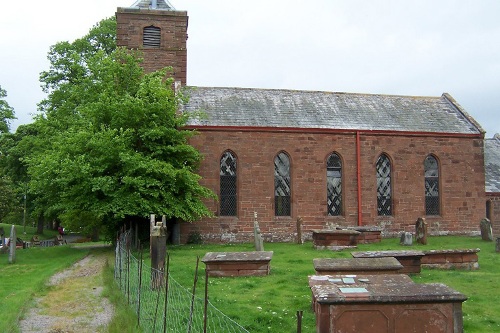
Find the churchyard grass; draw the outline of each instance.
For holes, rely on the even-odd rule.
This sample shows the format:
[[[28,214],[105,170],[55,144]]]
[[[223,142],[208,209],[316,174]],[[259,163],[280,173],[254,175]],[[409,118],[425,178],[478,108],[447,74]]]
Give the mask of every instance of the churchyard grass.
[[[16,233],[17,237],[22,239],[24,241],[30,241],[32,237],[36,234],[36,227],[27,226],[25,227],[21,225],[15,225]],[[51,239],[55,238],[57,236],[58,232],[54,230],[44,230],[44,234],[38,235],[40,240]],[[0,227],[4,227],[3,228],[5,232],[5,236],[7,239],[10,235],[11,229],[11,224],[0,223]],[[26,230],[26,234],[24,234],[24,230]]]
[[[271,261],[271,275],[261,277],[209,278],[208,291],[210,303],[251,332],[296,332],[296,311],[303,310],[302,332],[315,332],[314,314],[311,309],[311,294],[308,284],[308,275],[314,274],[312,259],[317,258],[351,258],[350,250],[335,252],[324,250],[314,250],[310,241],[303,244],[265,243],[265,250],[275,252]],[[385,239],[380,243],[359,245],[357,251],[418,249],[416,250],[480,248],[479,257],[480,270],[473,271],[423,269],[421,274],[412,275],[413,280],[418,283],[443,283],[469,297],[463,305],[465,333],[476,333],[500,331],[500,287],[500,253],[495,253],[495,242],[486,242],[477,237],[444,236],[446,237],[429,237],[427,245],[415,244],[411,246],[401,246],[398,239]],[[206,252],[253,251],[253,244],[240,244],[236,245],[186,245],[169,247],[171,275],[189,290],[193,282],[197,256],[203,258]],[[204,265],[200,260],[198,288],[199,297],[203,297],[203,287],[205,283]]]
[[[302,244],[265,243],[265,250],[274,252],[271,264],[271,275],[261,277],[209,278],[209,299],[213,305],[251,332],[296,332],[296,311],[303,310],[302,332],[315,332],[314,314],[311,309],[311,295],[307,281],[308,275],[314,274],[312,259],[317,258],[351,258],[350,250],[335,252],[324,250],[314,250],[310,242]],[[480,248],[479,257],[480,270],[474,271],[423,269],[421,274],[411,276],[418,283],[443,283],[469,297],[463,305],[465,333],[472,333],[500,331],[500,287],[500,253],[495,253],[495,242],[486,242],[477,237],[446,236],[442,237],[430,237],[427,245],[416,244],[409,247],[399,245],[399,239],[384,239],[381,243],[361,245],[355,251],[410,249],[428,250],[433,249]],[[70,266],[74,262],[87,254],[89,250],[62,246],[49,248],[36,248],[17,251],[17,260],[15,265],[8,264],[8,255],[0,255],[0,332],[15,332],[19,315],[28,307],[33,296],[44,292],[44,283],[56,272]],[[170,271],[173,278],[188,290],[192,289],[197,257],[201,258],[208,252],[250,251],[254,250],[253,243],[232,245],[193,245],[167,246],[170,257]],[[136,321],[124,298],[114,284],[112,268],[105,270],[106,294],[117,307],[117,313],[110,327],[109,332],[140,332],[134,325]],[[203,299],[205,279],[204,265],[200,260],[197,296]],[[113,263],[114,251],[109,250],[109,263]],[[144,253],[146,264],[148,254],[146,249]]]
[[[17,323],[23,311],[27,309],[30,305],[34,295],[42,293],[46,290],[45,284],[52,275],[61,270],[68,267],[77,260],[85,256],[89,250],[81,250],[65,246],[57,246],[55,247],[41,247],[26,249],[20,249],[16,250],[16,260],[14,264],[8,264],[8,254],[0,254],[0,332],[18,332]]]

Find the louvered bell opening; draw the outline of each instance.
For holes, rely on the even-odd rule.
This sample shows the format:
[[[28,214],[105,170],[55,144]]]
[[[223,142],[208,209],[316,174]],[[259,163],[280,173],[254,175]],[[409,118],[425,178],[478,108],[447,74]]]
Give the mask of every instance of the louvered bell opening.
[[[144,28],[143,33],[143,46],[145,47],[156,48],[160,48],[161,42],[161,29],[157,27],[152,26]]]

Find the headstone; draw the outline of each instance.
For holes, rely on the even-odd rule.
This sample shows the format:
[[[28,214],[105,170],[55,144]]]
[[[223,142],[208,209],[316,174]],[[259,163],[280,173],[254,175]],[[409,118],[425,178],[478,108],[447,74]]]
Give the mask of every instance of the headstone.
[[[258,223],[257,218],[257,212],[254,212],[254,236],[255,250],[258,251],[264,251],[263,241],[262,237]]]
[[[416,242],[425,245],[427,244],[427,223],[426,223],[424,218],[419,217],[416,222],[415,226],[416,230]]]
[[[492,228],[490,220],[487,218],[481,219],[480,226],[482,240],[489,241],[493,241]]]
[[[296,225],[297,231],[297,243],[299,244],[303,244],[302,231],[302,226],[303,222],[302,217],[298,217]]]
[[[496,252],[500,252],[500,237],[497,237],[496,242]]]
[[[15,262],[16,249],[16,245],[17,239],[16,230],[14,225],[12,225],[11,230],[9,242],[10,249],[9,252],[9,263],[11,263],[11,264]]]
[[[402,232],[401,236],[400,237],[400,245],[409,246],[411,246],[413,241],[413,237],[411,233],[409,232]]]

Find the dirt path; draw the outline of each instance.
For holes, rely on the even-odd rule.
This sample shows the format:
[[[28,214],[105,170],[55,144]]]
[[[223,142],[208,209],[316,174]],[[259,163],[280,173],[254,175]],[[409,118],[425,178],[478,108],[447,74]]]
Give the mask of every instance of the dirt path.
[[[69,268],[53,276],[49,282],[49,290],[46,295],[35,300],[33,308],[29,310],[19,324],[20,333],[56,333],[91,332],[105,332],[107,326],[113,315],[113,308],[110,303],[102,294],[104,283],[102,273],[106,263],[106,256],[92,254],[79,261]]]

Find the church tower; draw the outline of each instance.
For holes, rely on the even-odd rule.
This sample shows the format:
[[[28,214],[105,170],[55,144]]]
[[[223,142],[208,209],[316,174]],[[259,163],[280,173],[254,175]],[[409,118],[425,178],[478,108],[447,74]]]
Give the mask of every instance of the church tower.
[[[169,66],[173,67],[173,75],[176,81],[180,81],[182,85],[186,85],[187,71],[187,50],[186,45],[187,37],[188,17],[186,11],[177,11],[173,7],[167,0],[139,0],[129,8],[117,8],[116,16],[117,26],[117,46],[132,49],[140,50],[143,54],[144,59],[143,66],[148,73]]]

